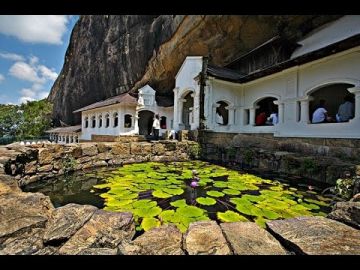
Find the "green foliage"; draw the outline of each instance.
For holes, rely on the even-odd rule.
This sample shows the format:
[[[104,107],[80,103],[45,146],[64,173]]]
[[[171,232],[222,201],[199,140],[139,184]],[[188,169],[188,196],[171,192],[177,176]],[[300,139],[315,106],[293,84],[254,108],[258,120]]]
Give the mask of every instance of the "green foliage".
[[[51,124],[52,104],[45,99],[41,100],[28,102],[20,105],[4,105],[0,104],[0,137],[15,136],[17,140],[27,139],[31,139],[38,138],[45,135],[45,130],[49,129]]]
[[[244,159],[245,163],[249,164],[253,161],[254,155],[253,151],[249,149],[248,149],[244,151]]]
[[[67,154],[63,159],[62,157],[61,163],[62,161],[62,165],[64,172],[64,174],[67,174],[75,170],[76,162],[76,161],[73,156]]]
[[[229,159],[234,159],[236,155],[237,149],[233,147],[230,147],[226,149],[226,152]]]
[[[196,199],[197,202],[202,205],[214,205],[216,204],[216,200],[212,198],[208,197],[200,197]]]
[[[337,194],[337,195],[346,200],[348,200],[352,197],[354,182],[355,182],[354,179],[348,178],[339,178],[336,182],[335,191]]]
[[[306,172],[310,173],[314,173],[318,171],[318,168],[315,161],[314,160],[309,158],[305,158],[302,163],[301,165],[301,169]]]
[[[201,155],[201,149],[200,144],[195,143],[188,146],[188,147],[190,158],[195,159],[199,159]]]
[[[217,217],[220,221],[227,222],[247,221],[249,221],[249,220],[237,213],[233,211],[229,210],[223,213],[221,212],[217,212]]]

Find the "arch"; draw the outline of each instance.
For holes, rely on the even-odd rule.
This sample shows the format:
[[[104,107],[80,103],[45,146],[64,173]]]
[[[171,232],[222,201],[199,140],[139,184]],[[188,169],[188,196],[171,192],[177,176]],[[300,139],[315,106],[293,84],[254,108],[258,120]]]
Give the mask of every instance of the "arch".
[[[91,118],[91,127],[94,128],[96,127],[96,118],[97,117],[93,116]]]
[[[180,95],[180,98],[183,99],[190,93],[191,94],[195,94],[195,89],[191,88],[186,88],[182,90]]]
[[[346,122],[353,118],[355,111],[354,98],[354,94],[350,93],[347,89],[356,86],[350,83],[338,82],[331,81],[323,84],[322,85],[318,85],[307,92],[310,101],[309,104],[309,119],[311,123],[341,122]],[[336,115],[340,112],[340,116]],[[343,107],[342,104],[346,104]]]
[[[124,127],[127,128],[131,128],[132,126],[132,115],[130,114],[125,114],[124,117]]]
[[[102,126],[102,115],[101,113],[98,117],[99,123],[98,127],[101,128]]]
[[[330,79],[319,82],[313,85],[306,90],[305,90],[304,94],[304,98],[310,95],[314,92],[315,92],[319,89],[333,84],[351,84],[355,86],[360,86],[360,80],[349,78],[332,78],[334,79]]]
[[[113,127],[117,127],[119,123],[119,119],[118,114],[116,111],[115,113],[113,113],[114,122]]]
[[[264,99],[271,97],[280,101],[281,100],[281,96],[275,94],[271,94],[265,93],[265,94],[260,97],[259,97],[252,102],[252,105],[255,107],[257,103]]]
[[[106,113],[105,118],[105,128],[108,128],[110,125],[110,117],[109,113]]]
[[[255,126],[272,125],[277,124],[279,116],[278,105],[274,103],[274,101],[279,100],[280,97],[276,95],[270,94],[257,99],[254,103],[255,111]]]
[[[88,120],[88,116],[87,115],[84,119],[84,127],[87,128],[88,128],[89,124]]]
[[[229,121],[229,112],[228,107],[229,107],[231,103],[228,101],[224,100],[220,100],[215,103],[216,110],[216,123],[222,125],[228,125]]]
[[[138,119],[139,134],[142,135],[150,135],[152,131],[152,127],[154,116],[154,112],[149,110],[142,110],[138,112],[139,121]]]

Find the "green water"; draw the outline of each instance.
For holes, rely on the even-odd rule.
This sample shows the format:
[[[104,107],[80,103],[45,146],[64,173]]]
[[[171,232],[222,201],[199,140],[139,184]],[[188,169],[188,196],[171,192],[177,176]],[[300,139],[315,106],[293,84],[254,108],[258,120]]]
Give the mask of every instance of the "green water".
[[[252,221],[265,228],[265,221],[300,216],[326,215],[330,210],[329,203],[330,199],[323,197],[314,191],[307,190],[301,187],[292,187],[288,184],[268,179],[264,179],[252,174],[243,173],[223,167],[199,161],[186,162],[158,163],[152,162],[127,165],[116,169],[108,170],[101,169],[90,173],[77,173],[67,177],[62,177],[46,182],[38,182],[26,187],[25,191],[39,191],[49,196],[56,207],[69,203],[90,204],[109,211],[129,211],[133,213],[139,231],[148,230],[161,224],[174,223],[183,233],[191,222],[202,220],[215,220],[219,222]],[[193,188],[189,185],[194,177],[198,177],[198,186]]]

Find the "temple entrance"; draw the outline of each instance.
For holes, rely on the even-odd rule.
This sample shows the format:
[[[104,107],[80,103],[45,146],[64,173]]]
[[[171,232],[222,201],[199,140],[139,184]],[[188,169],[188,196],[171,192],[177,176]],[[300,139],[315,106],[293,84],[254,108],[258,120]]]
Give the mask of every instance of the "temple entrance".
[[[191,95],[193,94],[193,92],[189,92],[184,98],[182,114],[182,123],[184,124],[185,128],[185,130],[190,130],[191,128],[191,123],[195,122],[194,121],[193,116],[194,118],[193,111],[194,103],[194,99]]]
[[[146,110],[145,110],[138,112],[139,120],[138,118],[139,134],[142,135],[150,135],[150,134],[152,130],[152,126],[154,117],[154,113],[150,111]]]

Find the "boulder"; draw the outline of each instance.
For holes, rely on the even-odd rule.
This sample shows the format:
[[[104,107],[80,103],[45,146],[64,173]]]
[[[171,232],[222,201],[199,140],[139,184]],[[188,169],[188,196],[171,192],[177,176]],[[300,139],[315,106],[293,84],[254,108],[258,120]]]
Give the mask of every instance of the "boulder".
[[[220,228],[215,221],[200,221],[191,223],[184,237],[184,248],[188,253],[190,255],[227,255],[232,254],[230,249],[224,237]]]
[[[115,249],[123,241],[127,241],[131,240],[135,233],[135,226],[132,214],[127,212],[107,212],[103,210],[97,210],[88,222],[80,229],[60,248],[59,252],[60,254],[75,255],[89,248],[108,248]]]
[[[1,243],[10,237],[14,237],[35,228],[44,228],[46,223],[50,216],[54,208],[49,198],[41,193],[22,193],[13,193],[3,194],[0,198],[0,243]]]
[[[42,165],[51,164],[53,161],[54,157],[52,151],[46,148],[41,148],[40,150],[39,148],[38,158],[39,164]]]
[[[30,255],[35,253],[44,248],[42,240],[42,236],[44,232],[44,229],[38,228],[34,228],[29,231],[12,237],[7,238],[0,246],[0,255]]]
[[[21,192],[21,190],[18,185],[17,181],[12,177],[8,175],[0,174],[0,195],[7,193],[14,192]]]
[[[233,250],[235,255],[285,255],[286,251],[281,245],[270,233],[263,229],[259,227],[256,223],[252,222],[234,222],[232,223],[221,223],[220,226],[225,235],[226,238]]]
[[[54,210],[49,221],[46,226],[44,237],[44,243],[64,241],[70,238],[74,234],[90,219],[97,208],[93,206],[87,205],[68,204]]]
[[[333,210],[329,213],[327,217],[348,224],[357,228],[360,229],[360,202],[351,201],[349,202],[337,202],[334,206]]]
[[[284,246],[298,254],[321,255],[360,255],[360,231],[337,221],[319,216],[314,217],[299,217],[290,219],[270,221],[266,223],[267,227],[272,234],[275,235]]]
[[[90,143],[83,143],[85,144],[81,144],[82,151],[82,155],[85,156],[93,156],[97,154],[98,154],[98,150],[96,144]]]
[[[32,174],[36,173],[37,166],[36,168],[37,161],[32,161],[30,162],[25,164],[25,174]]]
[[[117,255],[118,253],[118,249],[116,248],[113,249],[109,248],[88,248],[79,252],[77,255]]]
[[[119,247],[121,253],[128,255],[184,255],[182,248],[182,235],[175,225],[163,225],[163,226],[156,228],[151,229],[140,236],[130,243],[124,242]]]
[[[112,146],[111,153],[114,155],[129,155],[130,153],[130,144],[128,143],[114,143]]]

